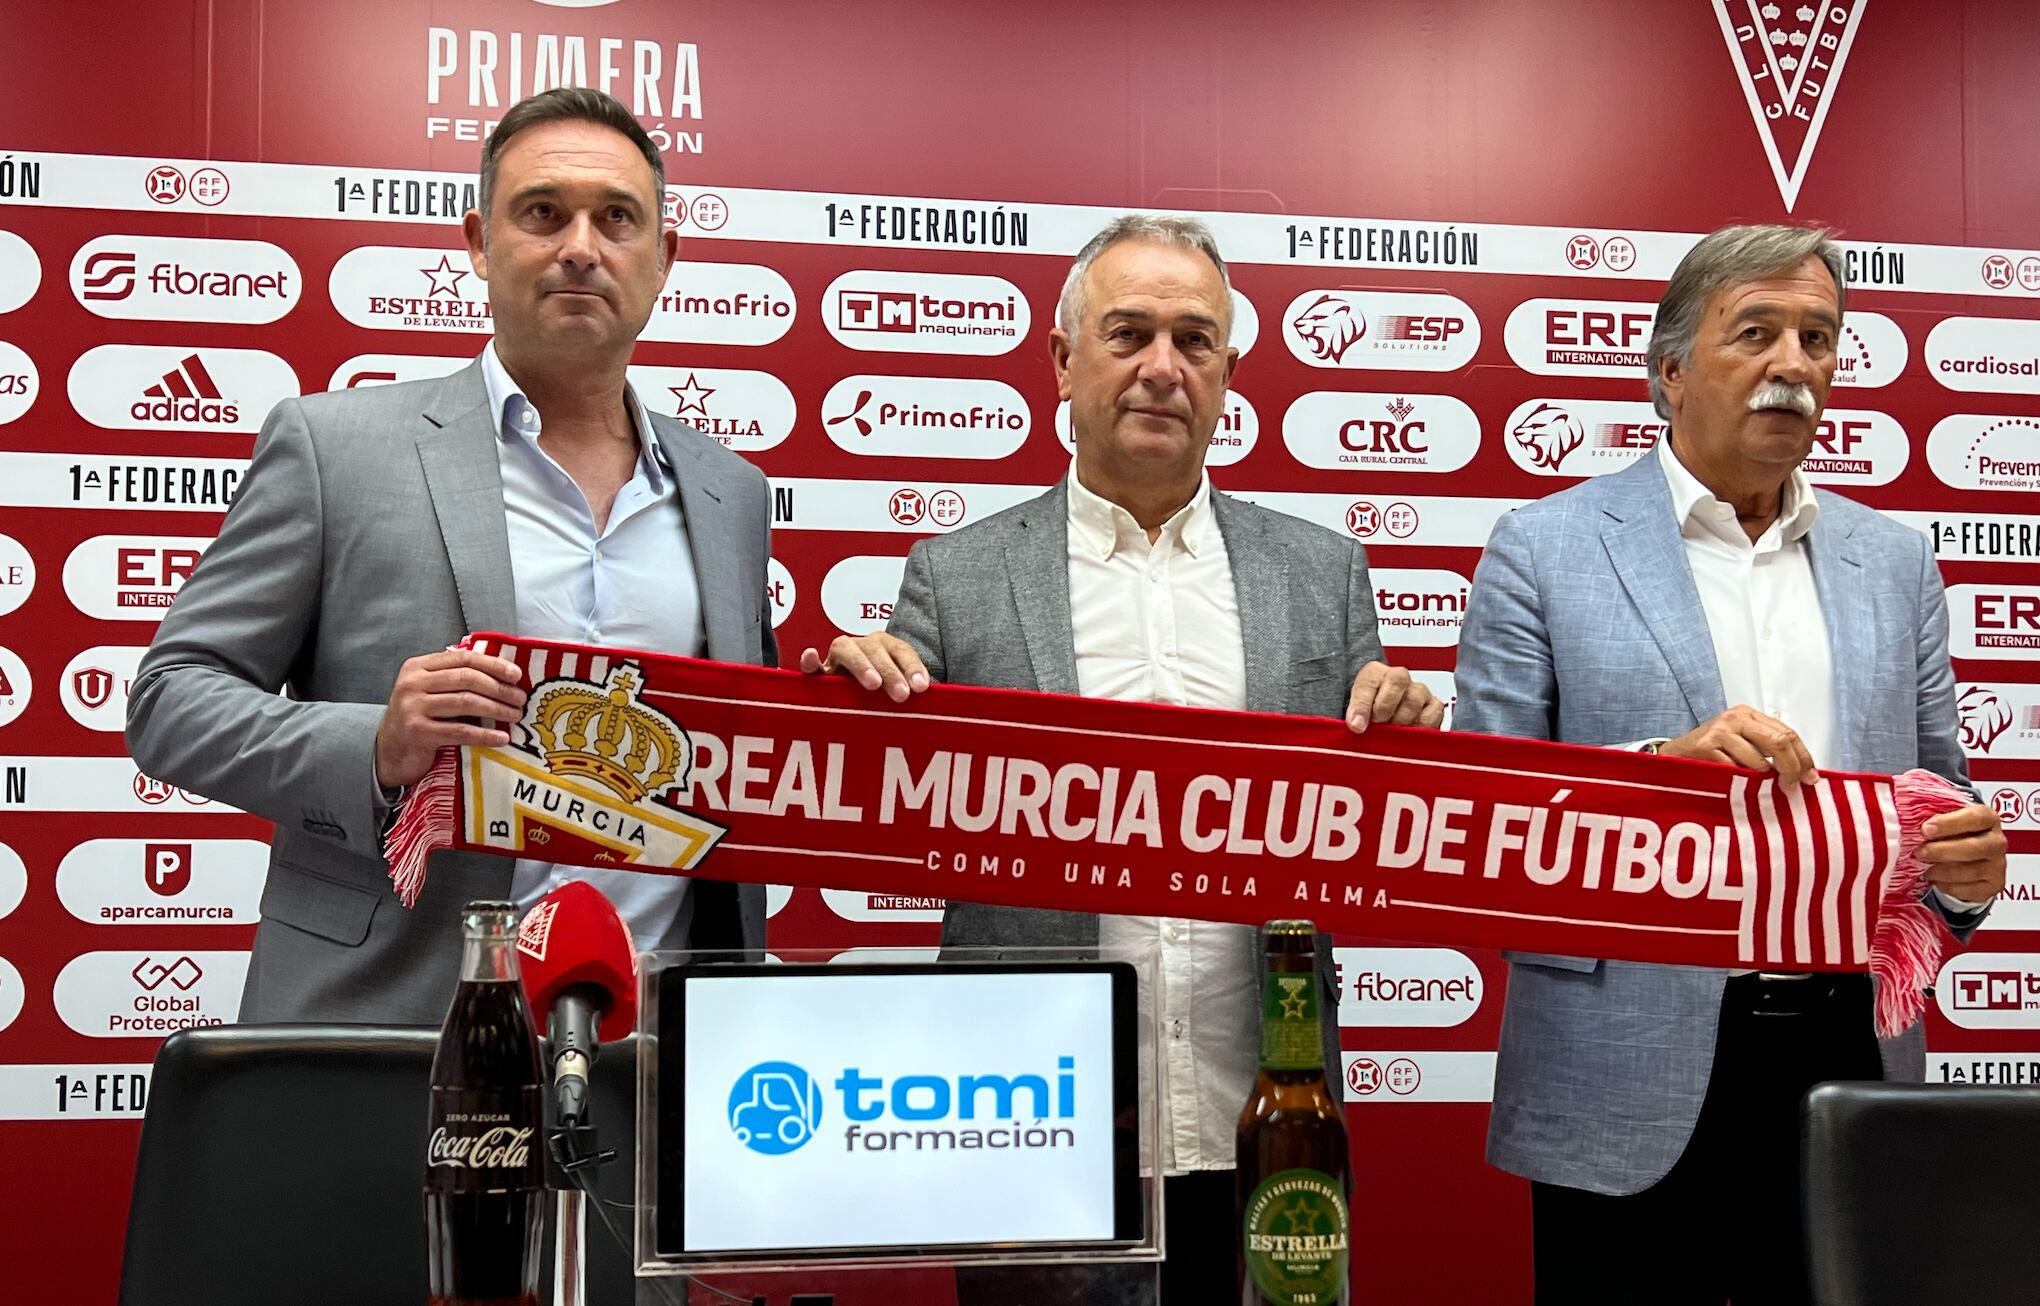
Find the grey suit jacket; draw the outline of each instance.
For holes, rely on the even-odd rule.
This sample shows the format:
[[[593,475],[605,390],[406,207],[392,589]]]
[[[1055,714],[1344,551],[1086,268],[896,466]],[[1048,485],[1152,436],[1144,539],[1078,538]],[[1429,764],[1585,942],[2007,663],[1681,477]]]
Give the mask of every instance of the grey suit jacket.
[[[1727,709],[1714,650],[1658,454],[1617,473],[1581,484],[1510,513],[1497,524],[1475,574],[1457,662],[1455,729],[1596,745],[1681,735]],[[1492,1164],[1535,1180],[1614,1195],[1638,1192],[1662,1178],[1687,1146],[1712,1069],[1718,1011],[1728,971],[1510,953],[1511,965],[1488,1146]],[[1967,784],[1958,740],[1942,583],[1925,536],[1850,501],[1817,489],[1818,520],[1806,539],[1831,646],[1839,755],[1814,761],[1843,770],[1894,773],[1917,766]],[[1918,1079],[1924,1068],[1918,1029],[1884,1046],[1888,1075]]]
[[[406,911],[394,896],[381,853],[372,741],[401,662],[449,645],[471,630],[516,631],[512,573],[493,420],[479,363],[446,378],[286,400],[269,415],[232,509],[162,623],[130,695],[126,742],[145,773],[255,813],[277,824],[240,1019],[439,1023],[456,984],[460,908],[470,899],[508,897],[513,861],[483,854],[437,854],[416,907]],[[709,658],[771,665],[777,655],[765,599],[769,499],[762,474],[715,442],[667,418],[652,417],[674,471],[699,585]],[[741,919],[696,922],[761,949],[765,922],[761,888],[706,896]]]
[[[1078,694],[1068,574],[1068,500],[1064,483],[1043,495],[948,535],[922,540],[911,549],[888,630],[914,647],[937,682]],[[1382,656],[1364,551],[1357,542],[1213,490],[1210,503],[1231,564],[1244,647],[1248,711],[1342,717],[1357,670]],[[1089,952],[1099,947],[1096,915],[951,902],[943,918],[944,945],[995,947],[1060,947]],[[1338,1093],[1337,983],[1330,948],[1320,939],[1319,962],[1331,1087]]]

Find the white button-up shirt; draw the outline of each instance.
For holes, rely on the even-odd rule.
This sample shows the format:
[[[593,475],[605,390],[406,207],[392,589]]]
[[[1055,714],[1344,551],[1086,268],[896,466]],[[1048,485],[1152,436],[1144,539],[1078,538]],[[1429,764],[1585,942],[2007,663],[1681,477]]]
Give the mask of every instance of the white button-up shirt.
[[[1079,692],[1091,697],[1235,709],[1245,706],[1245,649],[1226,545],[1211,510],[1208,478],[1151,542],[1131,514],[1083,487],[1073,469],[1068,479],[1069,527],[1068,572]],[[1151,1019],[1160,1024],[1161,1062],[1156,1071],[1160,1100],[1161,1170],[1169,1174],[1233,1168],[1236,1120],[1257,1073],[1259,960],[1255,931],[1245,926],[1171,918],[1107,916],[1100,919],[1100,945],[1113,957],[1156,958],[1159,994],[1149,991],[1143,971],[1140,998],[1143,1071],[1151,1057]]]
[[[706,647],[696,574],[669,462],[639,400],[627,387],[628,410],[639,436],[639,455],[633,475],[617,494],[605,525],[599,530],[581,487],[538,444],[544,421],[501,364],[492,343],[480,357],[491,413],[495,419],[516,604],[517,635],[699,657]],[[681,915],[690,882],[684,878],[568,866],[520,858],[512,871],[512,897],[521,914],[566,879],[584,879],[608,896],[627,920],[640,949],[662,946]]]

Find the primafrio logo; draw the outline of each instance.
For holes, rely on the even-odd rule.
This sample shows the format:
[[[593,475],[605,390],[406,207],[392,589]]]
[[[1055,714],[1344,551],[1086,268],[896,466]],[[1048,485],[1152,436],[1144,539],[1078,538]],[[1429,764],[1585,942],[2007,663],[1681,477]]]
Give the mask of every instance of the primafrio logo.
[[[2040,420],[2032,417],[1955,414],[1940,420],[1929,435],[1926,450],[1929,465],[1940,482],[1957,489],[2030,492],[2040,490]]]
[[[790,389],[768,372],[717,368],[631,366],[628,377],[637,396],[649,411],[676,418],[740,453],[754,453],[775,447],[792,435],[798,411]]]
[[[1948,587],[1947,600],[1949,615],[1949,650],[1952,656],[1983,659],[2007,659],[2029,662],[2040,656],[2040,587],[2032,586],[1966,584]]]
[[[1583,477],[1618,471],[1655,446],[1668,428],[1648,402],[1534,399],[1517,406],[1504,425],[1504,446],[1518,466],[1537,475]]]
[[[1445,948],[1342,947],[1334,950],[1340,981],[1339,1021],[1340,1025],[1435,1027],[1458,1026],[1472,1017],[1481,1004],[1485,988],[1480,971],[1464,953]]]
[[[1258,413],[1252,404],[1239,392],[1228,390],[1218,422],[1211,435],[1205,461],[1207,467],[1229,466],[1244,459],[1258,443],[1259,428]],[[1054,421],[1057,438],[1065,450],[1073,454],[1076,446],[1071,419],[1069,401],[1058,403]]]
[[[1958,683],[1955,695],[1960,741],[1968,756],[1995,759],[2021,759],[2040,758],[2040,684],[2022,682]]]
[[[1471,461],[1480,444],[1479,418],[1462,400],[1437,394],[1316,391],[1300,395],[1283,416],[1283,439],[1291,455],[1302,465],[1322,469],[1438,473],[1456,471]]]
[[[756,346],[774,343],[786,334],[796,317],[797,301],[790,284],[774,269],[756,264],[675,262],[641,338],[652,341]]]
[[[1457,645],[1470,590],[1470,580],[1457,572],[1439,569],[1406,569],[1378,568],[1371,571],[1380,641],[1390,647],[1453,647]]]
[[[29,302],[40,286],[41,268],[39,258],[31,245],[13,232],[0,230],[0,315],[11,312]]]
[[[821,407],[823,429],[837,446],[858,455],[921,458],[999,459],[1011,455],[1024,444],[1032,424],[1026,400],[1016,389],[1000,381],[976,378],[903,377],[859,374],[840,379],[829,391]]]
[[[106,1038],[160,1037],[179,1029],[228,1023],[236,1019],[250,955],[242,951],[98,951],[78,955],[61,970],[52,989],[53,1006],[65,1024],[81,1035]]]
[[[820,1085],[801,1067],[790,1062],[770,1061],[754,1065],[739,1076],[728,1095],[727,1122],[738,1141],[751,1150],[766,1155],[783,1155],[798,1149],[812,1139],[823,1118],[823,1097]]]
[[[1942,1014],[1952,1023],[1969,1029],[2009,1029],[2040,1028],[2040,954],[1968,952],[1956,955],[1944,964],[1933,987]]]
[[[905,558],[896,556],[854,555],[841,560],[831,567],[821,585],[821,602],[824,613],[835,629],[859,634],[883,628],[890,619],[903,575]]]
[[[370,329],[492,332],[493,326],[485,281],[471,271],[466,250],[365,245],[347,252],[336,261],[328,279],[329,296],[337,312],[352,324]]]
[[[298,303],[302,278],[295,262],[285,250],[262,241],[117,235],[97,237],[79,248],[70,265],[70,288],[81,305],[98,316],[117,319],[247,323],[268,323],[282,318]]]
[[[1504,341],[1512,360],[1523,370],[1540,375],[1579,376],[1635,380],[1645,375],[1645,358],[1654,325],[1655,305],[1640,302],[1544,298],[1534,298],[1517,305],[1505,322]]]
[[[31,357],[12,343],[0,341],[0,425],[8,424],[25,414],[34,403],[40,392],[39,373]]]
[[[1026,297],[1015,284],[995,276],[856,270],[835,278],[821,299],[824,324],[834,338],[848,347],[866,351],[990,356],[1007,353],[1019,345],[1031,329],[1031,309]]]
[[[33,689],[31,673],[24,660],[9,648],[0,645],[0,727],[4,727],[18,718],[29,704]]]
[[[259,901],[267,866],[267,846],[259,840],[229,839],[153,840],[131,839],[91,839],[67,852],[57,870],[56,887],[60,903],[77,919],[95,924],[247,925],[259,921]]]
[[[63,586],[73,606],[83,615],[103,620],[159,621],[209,545],[211,538],[138,535],[101,535],[88,538],[73,549],[64,563]]]
[[[1873,312],[1850,310],[1837,337],[1834,385],[1839,387],[1878,388],[1888,385],[1903,373],[1909,357],[1909,346],[1902,328],[1889,317]]]
[[[1292,300],[1283,318],[1284,339],[1294,356],[1312,366],[1323,368],[1452,371],[1469,364],[1480,343],[1480,324],[1473,310],[1455,297],[1438,294],[1331,289],[1307,291]]]
[[[106,733],[119,733],[124,730],[127,701],[131,685],[147,647],[102,645],[88,648],[75,655],[66,666],[59,682],[59,695],[65,709],[75,721],[89,729]]]
[[[373,353],[354,356],[342,363],[332,375],[327,390],[342,390],[440,378],[457,372],[476,362],[473,356],[431,356]]]
[[[72,407],[89,423],[112,429],[255,433],[274,405],[300,393],[297,377],[286,361],[265,351],[208,347],[102,345],[84,353],[71,368],[67,386]]]
[[[1787,212],[1793,209],[1868,0],[1818,0],[1817,4],[1788,0],[1712,0],[1716,15]]]
[[[1883,412],[1828,408],[1818,424],[1813,444],[1801,467],[1810,482],[1823,485],[1885,485],[1892,481],[1908,466],[1911,442],[1897,419]]]
[[[2027,319],[1951,317],[1938,322],[1929,333],[1924,349],[1928,371],[1940,384],[1952,390],[1987,393],[2040,394],[2040,321]]]

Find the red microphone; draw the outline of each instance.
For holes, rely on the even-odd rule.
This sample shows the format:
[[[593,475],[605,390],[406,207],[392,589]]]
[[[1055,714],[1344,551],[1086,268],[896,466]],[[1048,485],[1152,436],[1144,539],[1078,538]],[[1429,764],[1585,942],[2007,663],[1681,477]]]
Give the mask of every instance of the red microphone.
[[[582,1124],[587,1108],[587,1074],[601,1041],[615,1041],[629,1034],[635,1024],[638,980],[637,955],[629,928],[614,905],[598,890],[583,881],[568,881],[547,894],[524,917],[517,940],[523,982],[533,1011],[547,1013],[558,1122],[569,1127]]]

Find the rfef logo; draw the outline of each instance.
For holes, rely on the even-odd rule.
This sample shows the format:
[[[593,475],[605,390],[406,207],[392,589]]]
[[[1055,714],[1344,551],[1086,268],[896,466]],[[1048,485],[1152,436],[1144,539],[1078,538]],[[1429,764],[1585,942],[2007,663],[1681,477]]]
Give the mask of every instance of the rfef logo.
[[[1003,354],[1015,348],[1031,329],[1031,310],[1025,295],[1009,281],[990,276],[858,270],[836,277],[821,300],[824,325],[839,342],[861,351],[916,352],[983,356]]]
[[[1655,306],[1644,302],[1540,298],[1524,301],[1511,312],[1504,326],[1504,341],[1511,358],[1522,370],[1541,375],[1583,376],[1635,380],[1645,375],[1645,358],[1654,323]]]
[[[1518,466],[1537,475],[1584,477],[1618,471],[1655,446],[1668,428],[1648,402],[1534,399],[1518,406],[1505,422],[1505,447]]]
[[[66,593],[76,610],[97,619],[158,621],[211,542],[210,538],[130,535],[100,535],[81,542],[66,559],[63,576]]]
[[[1957,489],[2030,492],[2040,489],[2040,420],[2032,417],[1958,414],[1941,419],[1930,433],[1926,448],[1929,465],[1940,482]]]
[[[1433,473],[1451,472],[1465,466],[1479,449],[1480,431],[1477,415],[1464,402],[1446,395],[1315,391],[1300,395],[1283,416],[1283,438],[1292,456],[1301,464],[1314,468]]]
[[[272,323],[289,313],[301,296],[301,276],[295,261],[281,248],[263,241],[115,235],[98,237],[82,246],[72,260],[69,279],[74,296],[89,312],[111,319],[246,323]]]
[[[804,1069],[789,1062],[773,1061],[761,1063],[744,1072],[732,1087],[728,1103],[728,1122],[738,1141],[754,1151],[767,1155],[783,1155],[807,1144],[824,1118],[821,1088]]]
[[[2040,587],[2026,586],[1965,584],[1948,587],[1947,596],[1949,615],[1949,651],[1955,657],[2028,660],[2040,653]]]
[[[86,420],[104,428],[121,429],[255,433],[274,404],[301,393],[296,375],[283,359],[259,350],[162,346],[104,345],[85,352],[70,369],[67,388],[73,408]]]
[[[1295,357],[1312,366],[1325,368],[1451,371],[1467,365],[1477,350],[1480,338],[1479,320],[1470,307],[1453,296],[1412,292],[1384,292],[1332,289],[1307,291],[1293,299],[1283,317],[1285,341]]]

